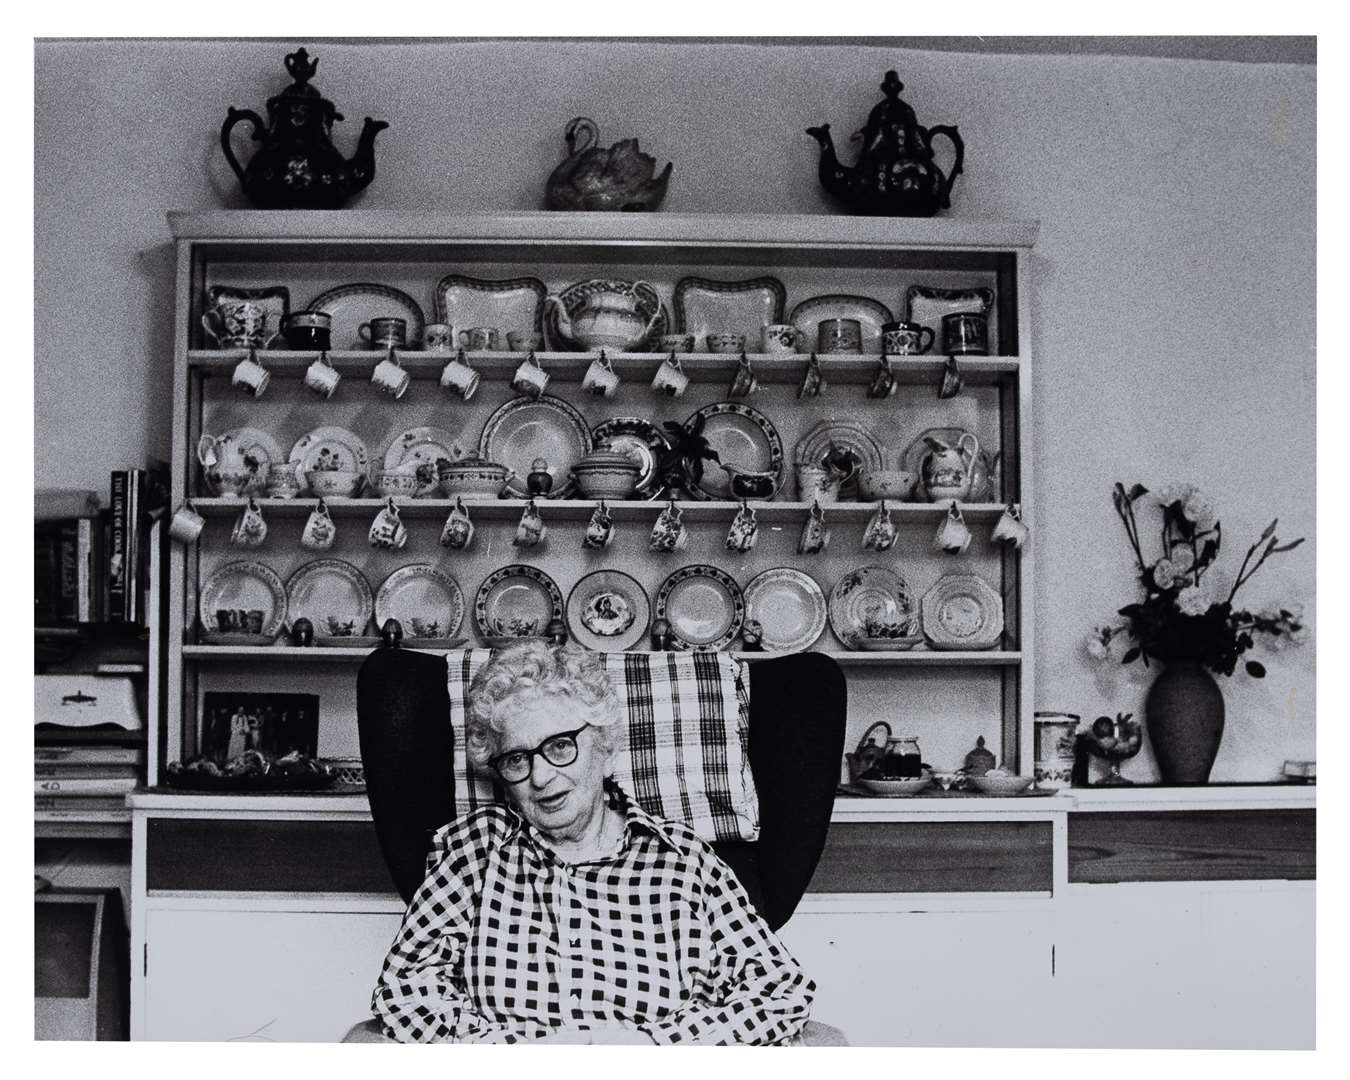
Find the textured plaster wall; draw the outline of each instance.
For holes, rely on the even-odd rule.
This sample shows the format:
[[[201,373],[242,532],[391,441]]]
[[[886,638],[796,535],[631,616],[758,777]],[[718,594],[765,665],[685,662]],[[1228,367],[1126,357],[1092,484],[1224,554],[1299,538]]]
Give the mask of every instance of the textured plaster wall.
[[[1087,711],[1138,708],[1148,677],[1141,671],[1096,673],[1083,662],[1082,634],[1130,597],[1128,549],[1109,504],[1110,483],[1194,478],[1216,496],[1222,513],[1230,572],[1271,515],[1281,516],[1280,536],[1308,535],[1311,542],[1255,579],[1248,600],[1303,599],[1314,622],[1314,262],[1315,68],[1101,57],[1029,57],[912,52],[864,47],[430,42],[379,46],[320,44],[317,86],[347,115],[337,139],[349,151],[364,114],[392,122],[377,142],[379,176],[357,204],[370,209],[463,212],[537,207],[568,117],[592,115],[606,142],[631,134],[676,169],[666,205],[670,211],[822,213],[814,145],[802,129],[827,120],[841,139],[861,125],[886,67],[898,68],[922,123],[958,123],[970,150],[952,216],[1041,221],[1035,296],[1035,600],[1038,628],[1037,707]],[[216,139],[227,105],[258,108],[284,85],[281,42],[39,42],[36,48],[36,484],[105,487],[110,467],[167,452],[172,266],[164,211],[242,206]],[[1276,657],[1263,684],[1239,676],[1225,686],[1230,720],[1215,779],[1270,779],[1284,758],[1314,756],[1313,648]],[[1147,752],[1126,770],[1142,780],[1152,774]]]

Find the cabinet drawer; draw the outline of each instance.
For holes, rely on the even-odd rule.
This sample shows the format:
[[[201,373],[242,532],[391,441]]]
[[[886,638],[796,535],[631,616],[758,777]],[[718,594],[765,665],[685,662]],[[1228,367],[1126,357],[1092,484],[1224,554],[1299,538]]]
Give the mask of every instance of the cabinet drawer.
[[[149,890],[342,892],[388,894],[395,891],[383,860],[371,822],[258,820],[254,819],[150,818],[147,823],[146,885]]]
[[[1015,822],[973,822],[871,823],[832,823],[822,856],[810,885],[811,892],[865,893],[870,892],[973,892],[1052,891],[1053,876],[1052,824],[1047,821]]]

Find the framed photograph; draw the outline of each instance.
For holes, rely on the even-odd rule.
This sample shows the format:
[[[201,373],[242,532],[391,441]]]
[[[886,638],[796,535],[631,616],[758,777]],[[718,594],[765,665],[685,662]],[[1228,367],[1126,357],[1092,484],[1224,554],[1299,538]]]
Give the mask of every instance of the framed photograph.
[[[280,757],[295,750],[310,757],[316,757],[319,713],[319,696],[311,694],[276,693],[208,692],[203,695],[202,735],[201,754],[222,767],[248,750],[258,750],[271,757]]]

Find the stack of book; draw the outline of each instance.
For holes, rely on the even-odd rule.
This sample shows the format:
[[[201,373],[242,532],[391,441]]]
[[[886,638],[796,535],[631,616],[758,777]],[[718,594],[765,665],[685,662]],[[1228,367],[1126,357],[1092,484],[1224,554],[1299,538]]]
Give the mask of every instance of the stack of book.
[[[143,733],[85,729],[68,729],[57,735],[40,736],[35,749],[35,812],[42,820],[103,821],[129,821],[131,816],[124,797],[138,785],[144,769],[145,755]]]
[[[39,490],[35,497],[35,626],[39,628],[75,627],[86,624],[119,623],[142,626],[146,623],[145,601],[149,562],[148,537],[151,520],[163,512],[167,496],[167,470],[158,462],[147,468],[120,469],[111,472],[109,506],[103,507],[94,491]]]

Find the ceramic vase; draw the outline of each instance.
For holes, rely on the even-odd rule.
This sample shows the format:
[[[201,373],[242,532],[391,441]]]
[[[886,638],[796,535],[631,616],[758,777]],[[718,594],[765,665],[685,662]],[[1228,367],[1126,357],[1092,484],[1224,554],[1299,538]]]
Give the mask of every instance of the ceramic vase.
[[[1163,782],[1167,784],[1188,785],[1207,783],[1218,752],[1224,728],[1225,706],[1222,692],[1211,674],[1197,661],[1175,661],[1167,665],[1148,691],[1145,704],[1147,729]]]

